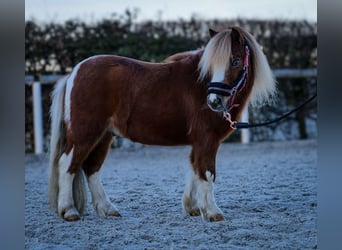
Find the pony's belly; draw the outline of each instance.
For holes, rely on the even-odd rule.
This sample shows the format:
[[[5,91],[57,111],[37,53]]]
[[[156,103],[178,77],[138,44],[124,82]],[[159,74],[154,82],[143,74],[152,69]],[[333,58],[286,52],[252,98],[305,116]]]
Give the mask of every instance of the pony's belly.
[[[187,137],[183,135],[178,135],[162,133],[156,131],[144,134],[131,133],[127,135],[127,138],[135,142],[138,142],[143,144],[152,145],[172,146],[189,144],[189,141]]]
[[[158,123],[149,123],[131,124],[127,129],[127,134],[124,136],[133,141],[150,145],[163,145],[167,146],[178,145],[182,145],[189,144],[189,140],[185,126],[172,126],[172,124],[163,124],[156,122]]]
[[[133,142],[137,142],[148,145],[152,145],[169,146],[187,145],[189,144],[188,140],[180,138],[174,138],[176,137],[171,138],[167,137],[131,137],[127,139],[129,139],[133,141]]]

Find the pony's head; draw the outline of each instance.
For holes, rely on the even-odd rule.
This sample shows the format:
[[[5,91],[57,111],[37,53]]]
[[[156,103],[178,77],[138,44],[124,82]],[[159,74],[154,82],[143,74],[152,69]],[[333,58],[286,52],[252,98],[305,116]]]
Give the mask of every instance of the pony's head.
[[[207,102],[209,107],[216,112],[228,112],[235,107],[241,104],[236,102],[241,92],[244,93],[246,100],[250,100],[252,104],[263,103],[271,98],[275,92],[275,81],[273,75],[266,58],[259,45],[250,33],[238,27],[232,27],[219,32],[209,29],[211,38],[206,47],[199,63],[199,79],[203,81],[208,76],[210,80],[208,84],[208,89]]]

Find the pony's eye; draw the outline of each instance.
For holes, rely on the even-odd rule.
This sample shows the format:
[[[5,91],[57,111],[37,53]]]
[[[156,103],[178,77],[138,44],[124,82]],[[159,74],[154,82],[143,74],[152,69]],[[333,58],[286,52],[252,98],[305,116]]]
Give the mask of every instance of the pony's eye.
[[[238,59],[234,59],[232,62],[231,66],[234,68],[239,66],[240,64],[240,60]]]

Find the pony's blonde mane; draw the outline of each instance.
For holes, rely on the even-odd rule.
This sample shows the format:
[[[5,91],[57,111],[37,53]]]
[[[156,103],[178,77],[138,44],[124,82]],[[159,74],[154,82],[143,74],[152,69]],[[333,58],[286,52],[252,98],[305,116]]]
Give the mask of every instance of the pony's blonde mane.
[[[260,105],[268,102],[272,102],[276,91],[276,82],[265,55],[262,51],[261,47],[250,33],[238,27],[234,27],[234,29],[238,30],[250,48],[252,60],[249,60],[253,63],[252,67],[254,71],[254,82],[251,94],[249,98],[252,105]],[[232,29],[226,29],[216,34],[209,42],[205,48],[203,55],[198,65],[199,75],[199,79],[203,80],[207,75],[211,76],[214,68],[224,67],[228,70],[231,54],[231,35]]]

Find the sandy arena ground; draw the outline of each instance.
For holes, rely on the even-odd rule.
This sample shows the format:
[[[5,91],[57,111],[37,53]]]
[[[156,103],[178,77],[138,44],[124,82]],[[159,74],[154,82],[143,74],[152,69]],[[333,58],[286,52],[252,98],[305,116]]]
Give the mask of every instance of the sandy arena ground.
[[[222,144],[217,157],[217,175],[215,189],[216,202],[225,214],[225,220],[221,222],[205,222],[199,217],[185,216],[182,212],[181,199],[185,183],[185,175],[189,166],[188,156],[190,152],[190,147],[164,147],[148,146],[137,149],[113,149],[109,154],[102,169],[102,179],[109,198],[120,210],[122,218],[99,218],[91,206],[89,193],[87,212],[79,222],[65,222],[49,209],[47,201],[48,156],[26,155],[25,163],[25,249],[32,249],[181,249],[317,249],[317,140],[298,141],[271,142],[244,144]]]

